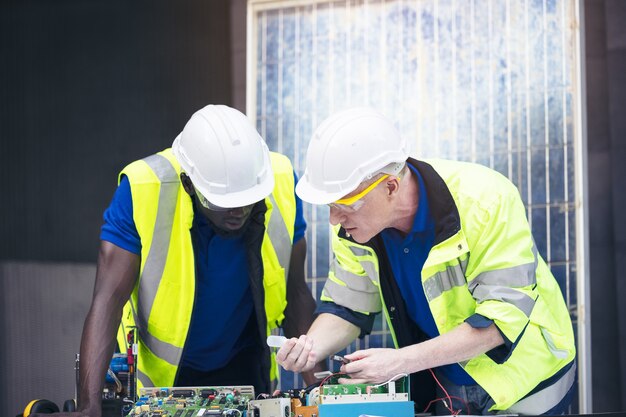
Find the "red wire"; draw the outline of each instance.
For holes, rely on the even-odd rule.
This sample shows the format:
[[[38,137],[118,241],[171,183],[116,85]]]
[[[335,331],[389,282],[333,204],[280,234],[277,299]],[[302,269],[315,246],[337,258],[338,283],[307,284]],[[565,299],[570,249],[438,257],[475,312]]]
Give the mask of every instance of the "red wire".
[[[319,385],[320,389],[320,395],[321,393],[321,388],[324,383],[330,378],[334,376],[341,375],[348,375],[347,373],[339,372],[338,373],[334,373],[330,375],[329,375],[323,379]]]
[[[429,371],[435,380],[436,382],[443,391],[447,398],[449,402],[449,406],[446,406],[446,408],[452,413],[450,414],[454,414],[454,410],[452,408],[452,401],[447,391],[439,381],[432,370],[433,369],[429,369]]]
[[[464,404],[466,408],[468,414],[470,415],[469,406],[465,400],[459,397],[451,396],[449,394],[437,378],[431,368],[429,371],[439,386],[443,391],[447,398],[449,402],[449,407],[447,404],[446,407],[452,415],[457,415],[461,411],[459,410],[455,412],[452,406],[452,397],[461,400]],[[444,398],[438,398],[438,399],[431,401],[426,408],[427,410],[432,403],[438,401],[446,399]]]
[[[427,411],[433,403],[437,403],[436,402],[445,400],[447,398],[441,397],[430,401],[427,406],[422,413],[426,413]],[[467,411],[469,415],[469,409],[467,404],[463,398],[455,396],[449,396],[449,398],[456,399],[465,403]],[[457,411],[452,413],[452,415],[458,415],[460,410]],[[450,408],[447,409],[450,411]]]
[[[443,398],[437,398],[433,400],[430,401],[427,406],[423,411],[423,413],[426,413],[432,404],[433,404],[439,401],[445,400],[445,398],[441,397]]]

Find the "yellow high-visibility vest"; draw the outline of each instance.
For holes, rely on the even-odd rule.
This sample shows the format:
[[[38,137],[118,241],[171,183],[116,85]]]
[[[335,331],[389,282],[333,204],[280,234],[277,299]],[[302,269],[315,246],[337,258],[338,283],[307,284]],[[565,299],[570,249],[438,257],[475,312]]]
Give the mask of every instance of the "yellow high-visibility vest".
[[[119,176],[126,175],[130,184],[133,207],[133,217],[142,245],[140,274],[129,301],[124,307],[121,326],[118,331],[118,344],[122,350],[126,345],[126,332],[134,325],[137,329],[138,351],[137,375],[139,386],[173,386],[191,319],[195,290],[195,262],[190,230],[192,226],[194,213],[191,198],[184,190],[179,178],[181,169],[170,148],[133,163],[123,169]],[[272,194],[265,199],[265,229],[261,246],[261,254],[263,265],[262,290],[264,294],[264,307],[256,306],[265,310],[265,317],[256,319],[266,323],[266,335],[283,321],[286,304],[286,285],[292,246],[296,210],[293,168],[287,157],[271,152],[271,161],[275,179],[275,186]],[[268,369],[270,380],[277,378],[277,370],[273,355],[270,363],[268,354]]]

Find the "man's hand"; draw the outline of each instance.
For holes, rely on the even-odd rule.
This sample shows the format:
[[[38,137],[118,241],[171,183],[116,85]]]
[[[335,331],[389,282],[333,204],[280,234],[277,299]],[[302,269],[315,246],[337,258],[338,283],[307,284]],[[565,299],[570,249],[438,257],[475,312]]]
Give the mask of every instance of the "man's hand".
[[[374,349],[360,350],[344,356],[352,362],[342,365],[340,371],[349,374],[350,378],[340,378],[338,382],[351,384],[368,383],[382,383],[387,381],[400,374],[410,373],[404,367],[405,363],[401,350],[376,348]]]
[[[358,351],[344,357],[352,361],[342,366],[341,371],[349,374],[352,379],[342,378],[340,383],[383,383],[400,374],[409,374],[436,367],[464,361],[472,358],[502,344],[503,339],[497,327],[493,324],[485,328],[473,328],[467,323],[463,323],[450,331],[424,342],[404,347],[400,349],[370,349]]]
[[[317,362],[315,351],[313,349],[314,343],[312,338],[306,335],[302,335],[298,338],[292,338],[287,340],[279,350],[276,357],[278,364],[282,366],[285,370],[296,372],[303,372],[312,370]]]

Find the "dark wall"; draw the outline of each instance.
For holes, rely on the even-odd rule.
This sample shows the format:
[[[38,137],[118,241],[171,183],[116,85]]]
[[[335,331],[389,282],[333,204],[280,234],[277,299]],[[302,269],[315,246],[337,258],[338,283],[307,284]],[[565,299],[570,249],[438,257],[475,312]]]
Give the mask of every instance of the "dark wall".
[[[590,276],[593,400],[593,412],[626,410],[626,297],[626,277],[623,266],[626,255],[626,217],[624,213],[626,204],[626,84],[626,3],[622,0],[593,0],[584,2],[586,55],[586,69],[589,203],[590,233]]]
[[[227,0],[164,1],[41,0],[0,2],[0,201],[0,260],[79,261],[93,262],[96,258],[101,217],[115,189],[117,172],[128,162],[168,147],[194,111],[209,103],[231,104],[230,4]]]
[[[0,331],[3,336],[0,343],[0,416],[12,417],[21,413],[30,401],[37,398],[50,400],[61,406],[67,400],[75,397],[75,356],[79,349],[83,320],[89,308],[96,269],[94,264],[25,262],[0,262]]]

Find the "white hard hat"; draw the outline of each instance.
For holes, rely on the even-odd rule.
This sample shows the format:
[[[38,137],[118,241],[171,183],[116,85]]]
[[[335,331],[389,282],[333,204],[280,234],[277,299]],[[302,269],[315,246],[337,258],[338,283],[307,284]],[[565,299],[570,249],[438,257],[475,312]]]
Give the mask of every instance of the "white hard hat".
[[[301,199],[313,204],[326,204],[336,201],[357,188],[362,181],[380,172],[397,173],[409,156],[411,146],[400,134],[391,121],[378,112],[370,108],[354,108],[337,113],[325,120],[314,132],[307,151],[305,173],[296,186],[296,192]]]
[[[274,181],[269,152],[266,144],[246,116],[237,110],[223,105],[209,105],[193,114],[183,130],[174,141],[172,149],[183,170],[191,179],[195,188],[213,204],[224,208],[240,207],[255,203],[267,197],[273,191]]]

